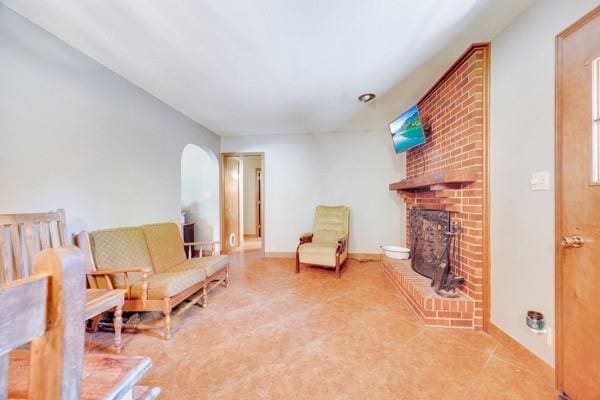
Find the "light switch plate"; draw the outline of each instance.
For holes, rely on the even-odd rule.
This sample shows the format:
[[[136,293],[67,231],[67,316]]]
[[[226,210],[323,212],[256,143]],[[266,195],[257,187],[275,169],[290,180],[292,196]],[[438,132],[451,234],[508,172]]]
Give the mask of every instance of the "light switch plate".
[[[549,171],[536,171],[532,173],[530,184],[533,191],[548,191],[550,188],[550,175]]]

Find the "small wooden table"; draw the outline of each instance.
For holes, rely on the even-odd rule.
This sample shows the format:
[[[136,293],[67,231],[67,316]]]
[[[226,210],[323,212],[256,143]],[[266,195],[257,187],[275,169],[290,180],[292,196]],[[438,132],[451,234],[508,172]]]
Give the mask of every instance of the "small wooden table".
[[[122,324],[122,311],[124,300],[125,290],[121,289],[86,289],[85,318],[86,321],[104,312],[114,310],[114,317],[113,319],[115,335],[114,344],[116,353],[119,354],[121,351],[122,342],[121,338]]]
[[[83,371],[80,392],[80,400],[112,400],[137,399],[152,400],[158,396],[160,389],[156,387],[137,386],[136,384],[153,365],[149,357],[132,357],[98,354],[85,354],[83,362]],[[30,351],[22,350],[16,350],[10,353],[10,362],[12,366],[9,375],[8,395],[12,399],[27,399],[28,391],[28,375],[30,359]]]

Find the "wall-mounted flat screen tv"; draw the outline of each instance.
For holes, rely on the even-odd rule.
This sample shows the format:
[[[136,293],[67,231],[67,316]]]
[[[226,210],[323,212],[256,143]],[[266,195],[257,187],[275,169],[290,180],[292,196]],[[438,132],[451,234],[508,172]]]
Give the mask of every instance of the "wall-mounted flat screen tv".
[[[390,131],[392,136],[394,146],[396,153],[402,152],[426,142],[425,134],[421,122],[418,106],[416,104],[389,124]]]

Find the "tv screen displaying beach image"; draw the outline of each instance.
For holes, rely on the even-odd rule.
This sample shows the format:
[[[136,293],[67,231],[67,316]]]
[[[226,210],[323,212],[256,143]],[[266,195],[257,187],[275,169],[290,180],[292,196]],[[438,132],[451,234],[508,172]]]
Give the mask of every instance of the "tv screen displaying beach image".
[[[415,105],[392,122],[391,122],[389,126],[393,141],[396,153],[404,151],[421,144],[425,143],[426,140],[421,122],[417,104]]]

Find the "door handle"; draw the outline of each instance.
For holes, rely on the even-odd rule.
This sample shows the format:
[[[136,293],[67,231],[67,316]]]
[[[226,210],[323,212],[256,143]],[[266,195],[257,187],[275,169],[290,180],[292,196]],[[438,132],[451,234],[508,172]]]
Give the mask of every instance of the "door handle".
[[[572,235],[568,236],[562,237],[560,243],[562,247],[569,248],[579,248],[583,246],[585,242],[584,238],[582,236],[578,235]]]

